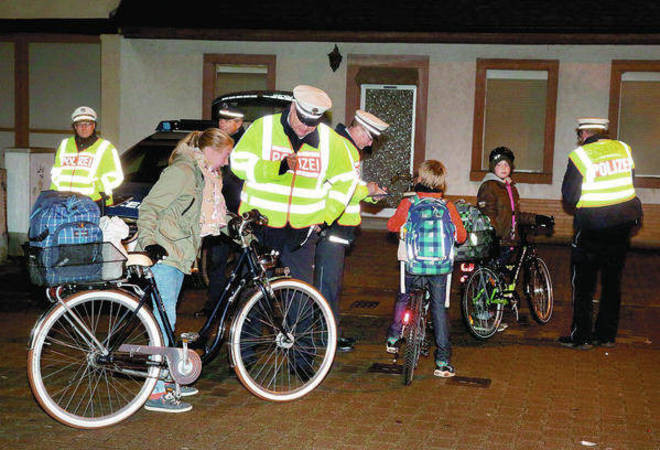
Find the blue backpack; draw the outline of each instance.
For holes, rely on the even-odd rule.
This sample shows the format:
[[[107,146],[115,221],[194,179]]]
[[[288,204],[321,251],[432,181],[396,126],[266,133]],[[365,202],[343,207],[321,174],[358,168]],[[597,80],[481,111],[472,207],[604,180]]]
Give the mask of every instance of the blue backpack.
[[[404,231],[402,235],[405,242],[407,252],[406,271],[411,274],[418,275],[433,275],[450,273],[453,269],[454,251],[454,240],[455,228],[445,201],[437,198],[427,197],[421,198],[416,195],[409,199],[411,203],[407,220],[403,227]]]
[[[96,203],[89,197],[70,192],[42,191],[34,205],[30,217],[28,260],[31,278],[34,284],[51,286],[59,284],[101,279],[102,265],[102,251],[103,233],[99,226],[100,210]]]

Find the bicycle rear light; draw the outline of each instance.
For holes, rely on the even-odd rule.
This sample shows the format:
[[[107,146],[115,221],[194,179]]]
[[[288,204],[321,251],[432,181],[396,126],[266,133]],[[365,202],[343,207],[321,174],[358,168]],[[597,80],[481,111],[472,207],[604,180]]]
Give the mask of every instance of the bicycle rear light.
[[[474,271],[474,264],[472,263],[461,263],[460,268],[462,272],[470,272]]]
[[[407,310],[406,310],[403,316],[402,321],[403,325],[408,325],[408,324],[410,321],[411,316],[411,312]]]

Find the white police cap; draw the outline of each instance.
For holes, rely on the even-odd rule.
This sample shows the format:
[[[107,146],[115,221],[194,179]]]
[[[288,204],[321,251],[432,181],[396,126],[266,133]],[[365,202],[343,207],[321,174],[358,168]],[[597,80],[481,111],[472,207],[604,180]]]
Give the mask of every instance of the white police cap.
[[[587,129],[598,129],[607,130],[609,127],[609,120],[602,118],[578,118],[577,121],[578,125],[577,130]]]
[[[332,107],[332,102],[327,93],[320,89],[309,85],[298,85],[293,90],[293,94],[297,112],[303,120],[311,121],[320,120],[323,114]]]
[[[355,114],[355,118],[356,122],[360,125],[373,137],[378,136],[388,128],[389,124],[380,119],[374,115],[370,113],[363,110],[357,110]]]
[[[81,106],[76,108],[72,114],[71,118],[73,123],[85,120],[92,121],[96,122],[97,118],[97,114],[91,107],[85,106]]]

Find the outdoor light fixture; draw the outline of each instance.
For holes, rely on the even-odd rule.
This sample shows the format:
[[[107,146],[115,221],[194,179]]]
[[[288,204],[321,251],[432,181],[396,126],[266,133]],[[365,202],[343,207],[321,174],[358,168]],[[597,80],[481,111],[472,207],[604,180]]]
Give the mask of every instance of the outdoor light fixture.
[[[330,67],[334,73],[337,69],[338,69],[340,65],[343,58],[343,57],[340,52],[337,45],[335,43],[334,49],[328,54]]]

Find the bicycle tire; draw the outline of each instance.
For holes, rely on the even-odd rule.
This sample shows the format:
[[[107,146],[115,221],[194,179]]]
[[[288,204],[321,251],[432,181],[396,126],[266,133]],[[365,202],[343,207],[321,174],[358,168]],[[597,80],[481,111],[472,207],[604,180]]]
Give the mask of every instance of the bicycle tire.
[[[313,287],[302,281],[294,279],[281,279],[270,283],[274,304],[268,305],[261,290],[252,295],[239,309],[232,323],[229,343],[234,369],[241,383],[252,393],[262,399],[278,402],[289,401],[300,398],[312,391],[321,383],[330,370],[334,358],[337,342],[337,332],[333,314],[325,298]]]
[[[141,408],[153,390],[160,373],[160,367],[154,365],[144,366],[148,376],[143,378],[121,370],[119,361],[112,367],[96,364],[95,357],[99,352],[85,341],[77,331],[81,328],[73,326],[67,311],[73,310],[99,342],[104,343],[126,323],[124,314],[135,311],[139,301],[125,293],[110,291],[91,291],[75,294],[64,300],[66,307],[59,303],[49,310],[33,331],[33,339],[28,355],[27,368],[29,384],[36,399],[45,412],[58,421],[68,426],[81,429],[95,429],[110,426],[123,421]],[[137,314],[138,324],[123,342],[132,344],[162,346],[163,342],[159,326],[148,308],[140,308]],[[152,357],[155,362],[161,357]]]
[[[409,310],[412,315],[406,333],[406,337],[404,359],[402,374],[402,380],[404,385],[410,385],[413,379],[415,370],[418,364],[424,337],[424,319],[422,316],[422,307],[424,291],[420,290],[416,290],[411,293],[410,298],[410,306]]]
[[[551,318],[553,310],[553,288],[549,270],[543,259],[537,256],[533,256],[527,263],[525,267],[525,293],[527,297],[530,311],[535,321],[541,324],[547,324]]]
[[[479,339],[485,340],[493,336],[497,331],[502,319],[503,313],[503,304],[493,302],[498,296],[501,291],[501,285],[499,277],[492,269],[485,267],[479,267],[471,275],[465,285],[461,305],[461,309],[464,321],[468,329],[473,336]]]

